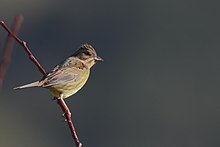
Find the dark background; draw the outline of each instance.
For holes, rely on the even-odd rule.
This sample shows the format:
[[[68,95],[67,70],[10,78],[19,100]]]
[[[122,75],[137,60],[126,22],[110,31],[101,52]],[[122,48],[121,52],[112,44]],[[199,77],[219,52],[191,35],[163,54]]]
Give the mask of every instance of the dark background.
[[[25,20],[18,36],[28,42],[29,47],[46,70],[50,70],[58,63],[70,55],[83,43],[91,43],[105,62],[97,64],[93,69],[89,80],[83,89],[66,101],[72,112],[72,118],[79,136],[85,147],[220,147],[220,141],[220,59],[220,16],[219,1],[191,0],[146,0],[128,1],[124,0],[106,1],[96,0],[92,1],[86,0],[69,1],[49,0],[24,0],[16,1],[0,0],[0,16],[10,27],[16,14],[23,13]],[[8,71],[0,97],[0,147],[7,147],[52,147],[74,146],[68,127],[61,116],[62,112],[48,91],[38,88],[15,91],[11,88],[40,79],[42,75],[30,61],[21,47],[16,43],[14,50],[10,67]],[[0,28],[0,39],[1,51],[7,35],[6,31]]]

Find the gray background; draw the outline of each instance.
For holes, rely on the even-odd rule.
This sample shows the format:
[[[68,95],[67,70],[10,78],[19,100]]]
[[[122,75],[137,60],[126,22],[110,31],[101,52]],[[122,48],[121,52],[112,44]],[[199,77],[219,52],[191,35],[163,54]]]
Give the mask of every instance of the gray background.
[[[87,0],[72,1],[68,0],[61,1],[55,0],[24,0],[16,1],[0,0],[0,16],[8,25],[12,24],[14,16],[21,12],[24,16],[25,20],[19,35],[23,39],[28,42],[29,47],[45,69],[49,71],[58,63],[70,55],[83,43],[91,43],[105,62],[97,64],[92,70],[91,77],[82,90],[66,101],[72,111],[73,121],[77,129],[78,134],[85,147],[220,147],[220,93],[219,89],[220,73],[220,16],[219,1],[209,0],[143,0],[135,1],[117,0],[105,1],[97,0],[93,1]],[[68,127],[61,116],[62,112],[57,104],[51,100],[52,96],[48,91],[38,88],[15,91],[11,88],[16,86],[40,79],[42,76],[30,61],[21,47],[16,44],[13,52],[11,65],[8,71],[0,97],[0,147],[41,147],[51,146],[55,147],[74,146]],[[0,40],[1,50],[7,34],[4,30],[0,27]]]

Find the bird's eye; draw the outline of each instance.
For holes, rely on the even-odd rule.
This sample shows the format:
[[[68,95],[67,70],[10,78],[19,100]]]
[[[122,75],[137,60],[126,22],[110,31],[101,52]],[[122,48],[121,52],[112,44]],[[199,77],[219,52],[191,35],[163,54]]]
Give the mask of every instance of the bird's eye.
[[[84,51],[84,54],[88,56],[90,56],[92,54],[88,51]]]

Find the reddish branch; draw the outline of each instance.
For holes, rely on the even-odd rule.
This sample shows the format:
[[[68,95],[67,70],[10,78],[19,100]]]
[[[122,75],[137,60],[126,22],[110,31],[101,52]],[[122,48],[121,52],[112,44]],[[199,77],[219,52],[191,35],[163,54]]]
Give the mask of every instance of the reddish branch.
[[[27,43],[24,41],[23,41],[16,36],[7,26],[2,20],[1,22],[0,22],[2,26],[9,34],[11,36],[24,48],[30,59],[38,68],[39,70],[42,74],[46,74],[45,70],[43,68],[31,52],[27,46]]]
[[[36,65],[40,72],[44,75],[46,74],[46,72],[42,66],[40,64],[34,56],[28,47],[26,42],[24,41],[23,41],[16,36],[15,33],[13,33],[1,19],[0,22],[0,23],[3,28],[8,32],[9,36],[12,36],[25,50],[28,55],[30,60]],[[57,99],[57,103],[59,104],[61,108],[64,113],[64,117],[65,117],[72,134],[73,138],[75,142],[78,147],[82,147],[82,144],[78,138],[77,134],[71,119],[71,113],[67,105],[66,105],[64,100],[62,99]]]
[[[4,47],[3,56],[0,66],[0,90],[2,86],[3,85],[3,81],[9,65],[10,63],[13,47],[15,41],[14,40],[9,34],[5,42]],[[14,23],[11,28],[11,31],[15,34],[17,34],[20,29],[23,22],[23,20],[24,20],[22,15],[19,15],[15,17]]]
[[[68,107],[63,99],[58,99],[58,101],[57,99],[58,103],[62,109],[64,113],[63,116],[65,117],[67,122],[68,122],[68,125],[70,129],[75,142],[78,146],[78,147],[82,147],[82,144],[77,136],[77,134],[75,130],[75,128],[72,122],[71,117],[71,113]]]

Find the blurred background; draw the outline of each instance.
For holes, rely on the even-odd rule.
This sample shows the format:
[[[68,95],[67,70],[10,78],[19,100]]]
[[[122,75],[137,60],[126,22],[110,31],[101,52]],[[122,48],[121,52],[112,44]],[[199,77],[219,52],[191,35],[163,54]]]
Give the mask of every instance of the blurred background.
[[[86,0],[66,1],[56,0],[20,0],[14,1],[0,0],[0,18],[4,20],[7,25],[11,26],[16,15],[21,13],[24,17],[24,21],[18,37],[27,42],[29,47],[45,69],[49,71],[58,63],[73,53],[82,43],[91,43],[105,61],[96,65],[93,69],[89,80],[83,89],[66,101],[72,112],[72,118],[80,139],[85,147],[220,147],[220,141],[220,57],[220,16],[219,1],[191,0],[139,0],[135,1],[117,0],[106,1],[96,0],[92,1]],[[62,112],[48,91],[40,88],[26,89],[18,91],[13,90],[13,87],[41,79],[42,75],[28,58],[22,47],[15,43],[11,63],[4,82],[0,95],[0,147],[7,147],[52,147],[75,146],[67,125],[61,116]],[[3,46],[8,33],[0,27],[0,50],[2,56]]]

